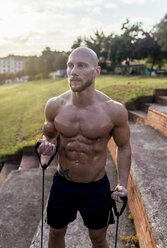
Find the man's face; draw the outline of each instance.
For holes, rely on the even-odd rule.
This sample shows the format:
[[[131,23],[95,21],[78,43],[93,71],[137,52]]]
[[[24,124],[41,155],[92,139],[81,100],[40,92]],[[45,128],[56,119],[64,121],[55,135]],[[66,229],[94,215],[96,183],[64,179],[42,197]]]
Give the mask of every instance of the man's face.
[[[67,72],[69,85],[72,91],[75,92],[80,92],[84,90],[90,86],[94,81],[96,74],[96,68],[91,58],[86,53],[79,51],[81,52],[73,53],[69,56],[69,58],[67,64]]]

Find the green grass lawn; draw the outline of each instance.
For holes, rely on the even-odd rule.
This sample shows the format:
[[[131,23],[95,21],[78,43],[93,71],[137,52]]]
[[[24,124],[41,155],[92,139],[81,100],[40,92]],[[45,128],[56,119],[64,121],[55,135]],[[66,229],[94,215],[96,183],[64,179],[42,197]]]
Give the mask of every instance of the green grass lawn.
[[[41,135],[42,126],[44,121],[44,107],[47,100],[52,97],[60,94],[68,90],[68,86],[67,79],[59,79],[55,80],[49,80],[33,81],[20,84],[6,85],[0,86],[0,118],[0,159],[6,154],[13,153],[21,151],[22,147],[26,145],[35,144],[36,141]],[[151,95],[154,88],[167,88],[167,78],[155,78],[133,77],[111,76],[100,76],[96,81],[96,88],[109,96],[113,99],[124,103],[130,101],[134,101],[139,95]]]

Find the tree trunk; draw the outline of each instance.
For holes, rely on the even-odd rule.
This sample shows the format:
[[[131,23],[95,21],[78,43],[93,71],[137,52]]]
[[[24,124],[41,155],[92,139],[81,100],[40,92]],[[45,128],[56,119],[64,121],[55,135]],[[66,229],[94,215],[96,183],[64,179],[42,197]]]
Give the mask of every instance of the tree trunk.
[[[149,76],[151,77],[152,72],[155,61],[155,58],[153,58],[151,67]]]

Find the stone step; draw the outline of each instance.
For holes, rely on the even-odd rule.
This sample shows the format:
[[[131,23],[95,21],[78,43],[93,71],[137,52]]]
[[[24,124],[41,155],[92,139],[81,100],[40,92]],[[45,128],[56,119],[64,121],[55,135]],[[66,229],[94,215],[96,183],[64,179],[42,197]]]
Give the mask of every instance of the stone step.
[[[140,103],[140,110],[146,112],[147,113],[151,103],[145,102],[146,103],[142,102],[144,103]]]
[[[151,104],[148,110],[147,120],[147,124],[151,126],[152,127],[157,130],[164,135],[167,136],[167,106],[165,106],[157,104]]]
[[[39,161],[37,155],[36,155],[34,146],[25,146],[23,149],[22,159],[19,167],[19,170],[29,169],[34,168],[38,168],[39,166]]]
[[[153,95],[154,94],[156,96],[167,96],[167,89],[163,89],[157,88],[159,89],[154,89]]]
[[[41,218],[41,200],[42,170],[38,168],[34,168],[30,170],[15,170],[10,173],[0,189],[0,211],[1,215],[0,222],[0,248],[28,248],[30,245],[38,225]],[[55,168],[49,168],[45,174],[45,203],[48,196]]]
[[[87,229],[83,224],[82,217],[78,214],[76,219],[73,223],[69,224],[65,238],[66,242],[66,248],[89,248],[91,247],[91,243],[89,238]],[[133,236],[135,233],[133,226],[131,222],[128,218],[129,213],[129,209],[128,206],[123,214],[120,218],[119,229],[119,235],[126,236]],[[107,174],[110,180],[111,188],[114,189],[117,183],[116,178],[117,178],[115,165],[114,164],[109,153],[108,152],[108,156],[106,168]],[[110,248],[114,247],[115,236],[115,232],[116,224],[109,226],[107,234],[108,243]],[[30,248],[39,248],[40,246],[41,230],[41,222],[39,225],[36,233],[31,244]],[[48,236],[48,234],[49,228],[47,224],[44,224],[44,248],[47,248]],[[118,246],[119,248],[123,248],[126,246],[119,239],[118,241]]]
[[[157,96],[156,99],[156,103],[157,103],[161,105],[167,106],[167,96]]]
[[[19,167],[19,166],[18,162],[14,161],[10,161],[12,162],[5,162],[5,163],[1,171],[0,176],[0,186],[2,186],[2,185],[6,179],[9,173],[13,170],[17,170]]]
[[[9,174],[12,170],[17,170],[19,168],[21,157],[21,155],[6,155],[4,164],[0,173],[0,187],[3,184]]]
[[[129,110],[128,112],[128,116],[129,120],[134,122],[137,123],[141,124],[145,124],[147,119],[147,113],[145,111],[139,110]]]
[[[39,168],[41,166],[39,162],[39,160],[36,153],[35,148],[34,146],[25,146],[23,149],[23,153],[21,163],[20,162],[19,170],[29,169],[34,168]],[[50,167],[55,167],[57,165],[58,161],[58,155],[56,155],[52,161],[50,165]],[[42,164],[47,163],[48,163],[49,159],[51,158],[46,156],[45,161],[42,161]]]

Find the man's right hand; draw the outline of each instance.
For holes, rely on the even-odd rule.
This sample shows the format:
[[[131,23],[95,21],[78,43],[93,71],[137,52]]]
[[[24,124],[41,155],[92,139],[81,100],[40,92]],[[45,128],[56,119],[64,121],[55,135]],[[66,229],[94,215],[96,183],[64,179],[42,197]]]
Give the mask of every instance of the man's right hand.
[[[38,149],[38,153],[42,155],[51,156],[53,156],[55,154],[56,150],[56,145],[52,143],[48,142],[47,141],[43,139],[39,139],[38,142],[41,143]]]

